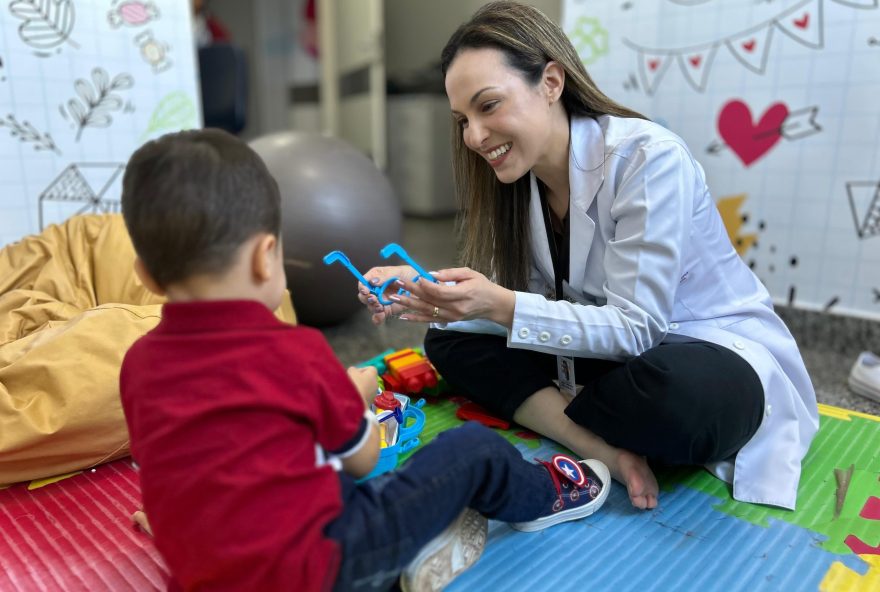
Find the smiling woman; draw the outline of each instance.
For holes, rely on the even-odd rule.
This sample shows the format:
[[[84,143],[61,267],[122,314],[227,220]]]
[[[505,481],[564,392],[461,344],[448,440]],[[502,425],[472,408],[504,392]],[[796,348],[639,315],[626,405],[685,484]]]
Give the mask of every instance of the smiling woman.
[[[568,133],[567,114],[558,102],[564,84],[564,72],[558,64],[548,64],[538,83],[533,85],[508,67],[503,53],[493,49],[485,48],[462,52],[446,75],[446,87],[453,113],[462,131],[461,140],[470,151],[465,153],[486,160],[493,170],[478,169],[496,175],[503,184],[513,183],[522,178],[534,162],[536,171],[551,167],[554,160],[565,159],[567,148],[564,140]],[[548,192],[553,196],[563,193],[557,188]],[[558,179],[564,184],[568,179]]]
[[[407,321],[435,323],[426,335],[425,352],[449,384],[498,416],[531,428],[585,457],[601,459],[627,489],[634,507],[655,508],[659,489],[647,459],[668,464],[701,464],[732,484],[736,500],[794,508],[802,460],[818,427],[815,394],[793,338],[774,311],[767,292],[731,246],[700,167],[680,137],[609,99],[594,84],[563,31],[538,10],[513,2],[493,2],[483,7],[453,34],[442,53],[441,64],[453,118],[458,126],[453,142],[456,188],[461,201],[462,267],[435,272],[436,282],[401,282],[410,295],[393,296],[395,304],[383,307],[363,286],[360,294],[377,324],[394,314]],[[376,268],[364,276],[379,285],[389,276],[413,277],[406,268]]]
[[[545,182],[551,209],[559,215],[568,207],[568,181],[567,172],[569,116],[607,114],[636,118],[643,116],[614,102],[598,89],[584,69],[576,52],[560,29],[535,9],[524,7],[520,10],[491,10],[492,3],[478,13],[480,24],[470,29],[463,25],[452,37],[441,54],[441,66],[453,114],[463,133],[453,138],[453,156],[457,193],[469,212],[463,221],[464,243],[463,262],[478,269],[492,269],[499,283],[518,289],[526,288],[529,260],[525,246],[528,242],[528,212],[531,190],[528,172],[532,161],[544,174],[537,174]],[[505,242],[497,241],[492,228],[505,228]],[[502,151],[503,157],[496,160],[485,149]],[[538,35],[547,40],[547,44],[529,42]],[[488,219],[496,223],[487,227],[483,222]],[[482,165],[487,158],[492,169]],[[509,44],[515,51],[503,51]],[[514,13],[521,21],[510,19]]]

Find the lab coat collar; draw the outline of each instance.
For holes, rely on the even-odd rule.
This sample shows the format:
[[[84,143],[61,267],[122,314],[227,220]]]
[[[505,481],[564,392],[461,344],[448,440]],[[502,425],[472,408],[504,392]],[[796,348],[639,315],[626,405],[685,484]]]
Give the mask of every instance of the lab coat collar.
[[[587,214],[604,180],[605,141],[603,131],[595,118],[571,118],[570,127],[569,175],[570,196],[569,219],[570,228],[569,283],[574,286],[581,286],[584,281],[587,259],[595,230],[595,222]],[[546,235],[539,191],[534,173],[530,173],[531,198],[530,203],[530,230],[533,244],[532,248],[537,267],[548,278],[554,278],[552,261]],[[560,300],[563,295],[556,295]]]

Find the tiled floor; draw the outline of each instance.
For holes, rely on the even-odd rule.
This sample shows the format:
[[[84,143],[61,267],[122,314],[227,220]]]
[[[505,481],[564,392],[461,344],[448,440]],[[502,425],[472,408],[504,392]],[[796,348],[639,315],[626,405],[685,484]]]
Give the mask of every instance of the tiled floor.
[[[846,386],[847,375],[859,351],[872,349],[880,354],[880,323],[784,309],[779,311],[789,325],[801,348],[804,359],[813,380],[819,402],[873,414],[880,415],[880,405],[853,393]],[[349,365],[369,358],[389,348],[401,348],[421,344],[426,326],[396,320],[379,327],[373,326],[366,311],[360,311],[344,323],[324,329],[324,333],[344,364]],[[408,218],[404,221],[402,243],[412,257],[428,270],[455,265],[454,219],[450,218],[432,219]]]

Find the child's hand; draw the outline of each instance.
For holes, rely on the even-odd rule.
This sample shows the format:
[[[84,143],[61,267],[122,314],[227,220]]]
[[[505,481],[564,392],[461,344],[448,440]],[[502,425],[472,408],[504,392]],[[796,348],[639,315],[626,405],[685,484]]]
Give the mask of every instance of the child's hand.
[[[348,375],[363,398],[367,406],[371,403],[377,392],[378,386],[378,376],[376,368],[372,366],[368,366],[364,368],[349,367],[347,371]]]
[[[131,518],[132,518],[133,522],[149,535],[152,536],[152,530],[145,513],[142,509],[135,511]]]

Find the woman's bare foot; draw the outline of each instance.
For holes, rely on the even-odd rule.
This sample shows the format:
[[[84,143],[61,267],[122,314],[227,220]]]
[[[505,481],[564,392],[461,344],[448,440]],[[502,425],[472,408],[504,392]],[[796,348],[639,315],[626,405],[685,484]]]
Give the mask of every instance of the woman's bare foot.
[[[152,531],[146,515],[144,511],[140,510],[134,512],[131,518],[141,529],[151,536],[152,536]]]
[[[603,462],[609,469],[613,478],[626,486],[632,504],[638,509],[652,509],[656,507],[659,488],[655,477],[644,458],[626,450],[609,445],[600,437],[574,422],[564,414],[569,401],[554,387],[545,387],[527,399],[517,410],[513,418],[516,422],[564,445],[582,458],[594,458]]]
[[[652,509],[656,507],[659,488],[656,478],[644,458],[626,450],[620,450],[615,466],[609,466],[613,478],[617,480],[626,486],[631,502],[634,507],[641,509]]]

